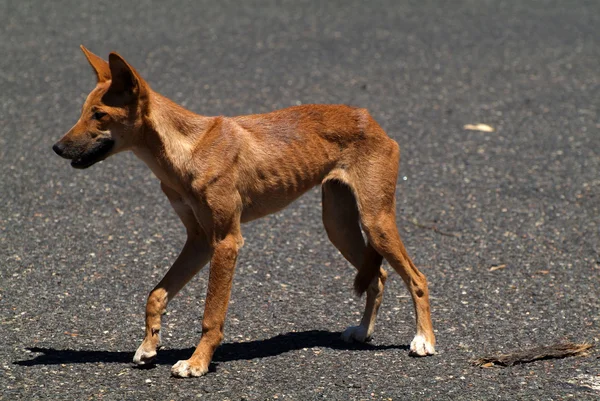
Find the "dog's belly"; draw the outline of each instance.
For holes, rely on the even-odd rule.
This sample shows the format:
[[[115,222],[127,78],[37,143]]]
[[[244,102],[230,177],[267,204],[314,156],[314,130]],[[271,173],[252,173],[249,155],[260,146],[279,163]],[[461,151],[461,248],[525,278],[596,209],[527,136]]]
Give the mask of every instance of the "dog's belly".
[[[296,187],[290,188],[281,187],[273,188],[265,188],[267,191],[258,191],[246,194],[242,194],[243,207],[241,219],[243,223],[257,219],[276,212],[282,210],[310,189],[321,183],[321,178],[308,180],[297,183]]]

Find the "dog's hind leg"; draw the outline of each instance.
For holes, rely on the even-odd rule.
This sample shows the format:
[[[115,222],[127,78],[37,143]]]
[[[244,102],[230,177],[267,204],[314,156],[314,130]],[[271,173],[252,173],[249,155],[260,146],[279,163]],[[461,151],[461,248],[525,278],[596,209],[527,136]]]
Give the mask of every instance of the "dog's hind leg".
[[[399,159],[399,149],[397,144],[391,140],[386,143],[381,143],[368,162],[355,166],[356,170],[349,173],[353,190],[356,195],[362,226],[368,240],[376,251],[385,258],[394,269],[402,278],[408,289],[412,298],[415,309],[417,332],[410,346],[411,354],[419,356],[434,355],[435,337],[432,326],[427,281],[425,276],[419,271],[410,258],[400,238],[395,219],[395,191]]]
[[[133,362],[139,365],[151,364],[156,355],[161,339],[161,315],[165,313],[167,305],[172,298],[184,287],[186,283],[206,265],[211,255],[211,248],[204,233],[199,226],[191,208],[184,204],[178,194],[163,185],[163,190],[169,199],[174,209],[186,227],[187,233],[187,240],[179,256],[163,278],[150,293],[147,302],[146,309],[145,338],[135,354]]]
[[[369,242],[365,243],[359,224],[359,216],[356,201],[349,187],[338,180],[329,180],[324,182],[322,191],[323,201],[323,220],[326,231],[330,240],[348,261],[360,271],[364,269],[380,271],[372,279],[368,285],[365,309],[360,324],[356,326],[350,326],[341,334],[344,340],[349,342],[355,340],[361,342],[367,341],[373,334],[377,313],[382,301],[385,282],[388,274],[381,268],[382,256],[376,252]]]

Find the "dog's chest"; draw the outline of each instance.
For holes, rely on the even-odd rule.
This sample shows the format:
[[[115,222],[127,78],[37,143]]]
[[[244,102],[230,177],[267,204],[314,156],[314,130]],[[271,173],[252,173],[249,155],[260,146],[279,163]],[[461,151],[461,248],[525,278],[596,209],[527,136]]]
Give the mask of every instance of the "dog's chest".
[[[169,187],[181,192],[181,183],[177,180],[178,174],[174,171],[172,165],[165,165],[165,163],[161,163],[160,159],[157,158],[149,152],[139,151],[137,149],[133,151],[137,157],[143,161],[157,178],[163,183]]]

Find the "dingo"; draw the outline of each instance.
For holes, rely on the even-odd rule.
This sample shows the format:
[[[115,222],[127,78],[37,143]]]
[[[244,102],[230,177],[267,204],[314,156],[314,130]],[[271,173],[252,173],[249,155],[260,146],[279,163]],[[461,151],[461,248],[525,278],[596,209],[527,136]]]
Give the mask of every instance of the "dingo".
[[[145,338],[134,356],[135,364],[151,364],[160,344],[161,317],[171,299],[210,259],[210,272],[200,341],[191,358],[176,363],[170,371],[177,377],[201,376],[207,372],[213,353],[223,339],[223,329],[238,252],[243,243],[240,224],[281,210],[315,185],[322,185],[323,222],[330,241],[358,271],[354,284],[357,294],[367,293],[365,310],[360,325],[347,328],[342,336],[345,341],[366,341],[372,335],[387,276],[381,265],[383,257],[403,279],[412,297],[416,316],[416,335],[410,345],[411,354],[422,356],[434,354],[435,339],[430,316],[427,281],[411,261],[399,236],[395,220],[395,192],[399,160],[399,145],[387,136],[366,110],[342,105],[303,105],[263,114],[234,117],[207,117],[194,114],[154,91],[120,55],[111,52],[108,63],[81,46],[97,77],[97,84],[85,101],[79,121],[53,148],[58,155],[70,160],[74,168],[86,168],[119,152],[130,150],[146,163],[161,182],[161,187],[187,230],[187,241],[176,261],[149,295],[146,308]]]

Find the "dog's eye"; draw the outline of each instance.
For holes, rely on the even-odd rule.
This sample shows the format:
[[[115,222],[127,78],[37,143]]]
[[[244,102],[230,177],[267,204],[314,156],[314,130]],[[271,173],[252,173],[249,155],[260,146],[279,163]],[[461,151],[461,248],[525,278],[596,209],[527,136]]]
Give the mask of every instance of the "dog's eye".
[[[107,113],[98,111],[99,112],[95,112],[92,116],[92,119],[99,120],[103,118],[103,117],[107,115]]]

